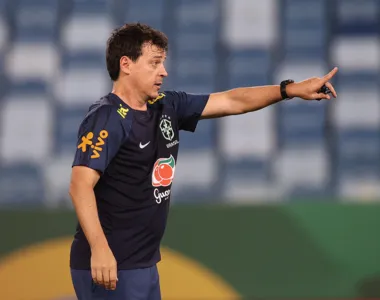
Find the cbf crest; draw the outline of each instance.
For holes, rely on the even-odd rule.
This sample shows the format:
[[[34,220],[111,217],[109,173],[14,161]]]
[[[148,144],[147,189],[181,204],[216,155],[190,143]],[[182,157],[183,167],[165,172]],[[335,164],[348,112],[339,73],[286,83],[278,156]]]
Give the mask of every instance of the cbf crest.
[[[173,130],[170,116],[164,115],[162,115],[159,126],[163,136],[166,140],[171,141],[173,140],[174,136],[174,130]]]

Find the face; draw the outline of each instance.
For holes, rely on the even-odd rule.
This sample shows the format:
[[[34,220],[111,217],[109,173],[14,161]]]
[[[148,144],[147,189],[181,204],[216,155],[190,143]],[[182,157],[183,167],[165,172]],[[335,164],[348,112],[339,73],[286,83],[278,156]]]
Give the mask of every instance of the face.
[[[147,100],[157,98],[164,78],[168,75],[164,65],[166,58],[166,52],[158,47],[154,45],[150,44],[145,44],[142,49],[142,54],[135,63],[128,58],[128,63],[129,79],[133,85]]]

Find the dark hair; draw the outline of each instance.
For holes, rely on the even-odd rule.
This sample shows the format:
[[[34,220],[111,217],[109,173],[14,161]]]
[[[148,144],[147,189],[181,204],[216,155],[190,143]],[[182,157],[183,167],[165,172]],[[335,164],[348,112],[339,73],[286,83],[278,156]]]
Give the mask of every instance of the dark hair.
[[[114,82],[118,79],[120,71],[120,60],[122,56],[128,56],[132,61],[136,61],[142,54],[142,46],[146,43],[150,43],[166,51],[168,50],[168,39],[165,34],[145,24],[137,23],[129,23],[131,24],[126,24],[119,28],[113,31],[107,42],[106,57],[107,69],[110,77]]]

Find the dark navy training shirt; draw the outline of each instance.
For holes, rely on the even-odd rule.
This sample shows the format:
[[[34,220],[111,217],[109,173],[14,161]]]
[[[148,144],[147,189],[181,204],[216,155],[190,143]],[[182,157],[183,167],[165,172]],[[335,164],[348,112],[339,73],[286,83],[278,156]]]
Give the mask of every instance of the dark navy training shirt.
[[[168,91],[160,94],[155,100],[149,101],[147,111],[133,110],[114,94],[110,93],[91,106],[78,131],[78,141],[73,166],[86,166],[100,172],[101,176],[94,189],[100,221],[110,247],[117,261],[118,269],[129,269],[149,267],[160,261],[160,243],[164,233],[168,214],[172,182],[175,172],[179,142],[179,130],[194,131],[210,95],[194,95],[181,92]],[[90,269],[91,250],[78,221],[76,233],[71,247],[70,266],[74,269]]]

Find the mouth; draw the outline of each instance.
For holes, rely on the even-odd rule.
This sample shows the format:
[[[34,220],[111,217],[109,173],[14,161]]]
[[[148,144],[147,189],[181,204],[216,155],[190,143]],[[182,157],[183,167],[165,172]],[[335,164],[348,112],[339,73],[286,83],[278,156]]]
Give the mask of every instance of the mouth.
[[[159,90],[161,87],[162,83],[156,83],[154,84]]]

